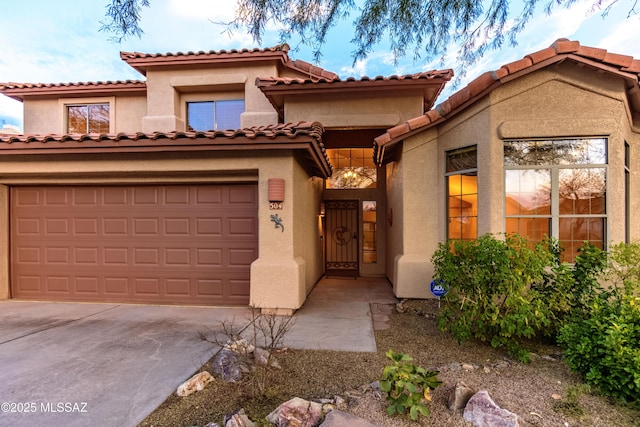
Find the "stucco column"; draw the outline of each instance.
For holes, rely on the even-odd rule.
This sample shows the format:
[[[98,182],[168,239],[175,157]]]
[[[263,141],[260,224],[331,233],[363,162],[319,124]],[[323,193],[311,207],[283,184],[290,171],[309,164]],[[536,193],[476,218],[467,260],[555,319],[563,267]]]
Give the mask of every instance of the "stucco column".
[[[295,228],[294,223],[294,194],[295,184],[293,179],[292,166],[293,158],[283,158],[279,161],[271,164],[269,168],[261,169],[258,186],[259,198],[258,220],[259,224],[259,258],[251,264],[251,280],[250,305],[264,309],[263,311],[279,314],[291,314],[302,306],[306,297],[305,278],[305,260],[295,256],[294,235]],[[284,200],[282,204],[282,209],[271,209],[268,194],[269,178],[283,178],[285,182]]]
[[[0,231],[0,300],[8,299],[10,295],[9,288],[10,283],[9,272],[10,249],[9,246],[9,205],[9,188],[4,185],[0,185],[0,224],[2,224]]]
[[[395,211],[393,220],[394,226],[397,230],[397,222],[401,220],[402,244],[402,253],[395,255],[395,274],[393,280],[394,294],[400,298],[426,298],[432,296],[427,289],[433,273],[433,267],[431,263],[431,256],[437,248],[439,238],[438,219],[440,206],[438,189],[439,185],[437,160],[438,156],[437,146],[434,141],[427,142],[425,137],[416,136],[404,142],[403,147],[402,167],[398,171],[401,175],[403,194],[401,200],[402,207],[399,211],[401,217],[396,218]]]

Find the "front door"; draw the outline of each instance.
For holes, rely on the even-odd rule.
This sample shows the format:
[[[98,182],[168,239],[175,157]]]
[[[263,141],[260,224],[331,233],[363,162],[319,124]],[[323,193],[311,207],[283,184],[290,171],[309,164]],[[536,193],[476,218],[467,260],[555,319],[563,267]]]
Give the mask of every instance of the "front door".
[[[359,217],[359,202],[356,200],[327,200],[325,203],[325,227],[326,232],[325,245],[326,256],[325,275],[351,276],[357,277],[359,272],[359,236],[358,231]]]

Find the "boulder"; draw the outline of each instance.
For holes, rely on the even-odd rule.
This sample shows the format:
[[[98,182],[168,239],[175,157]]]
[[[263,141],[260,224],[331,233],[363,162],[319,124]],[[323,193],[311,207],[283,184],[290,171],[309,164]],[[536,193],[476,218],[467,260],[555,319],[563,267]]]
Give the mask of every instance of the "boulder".
[[[343,412],[338,410],[335,410],[328,413],[325,418],[320,427],[346,427],[344,426],[353,427],[376,427],[376,424],[374,424],[369,421],[351,414]]]
[[[213,367],[212,371],[217,375],[219,375],[221,379],[227,382],[236,382],[240,381],[244,373],[248,371],[246,364],[240,355],[233,351],[224,348],[216,354],[213,363]]]
[[[294,398],[282,404],[275,410],[267,416],[267,420],[277,427],[317,427],[320,423],[322,419],[322,405],[316,402],[312,402],[299,398]]]
[[[524,426],[524,421],[516,414],[501,408],[493,401],[487,391],[482,390],[471,397],[466,406],[464,412],[464,420],[468,422],[472,422],[475,427],[520,427]]]
[[[214,379],[210,373],[206,371],[204,371],[194,375],[189,379],[178,387],[176,393],[178,396],[185,397],[196,392],[204,389],[207,384],[214,380]]]
[[[232,414],[225,417],[224,424],[225,427],[255,427],[255,423],[254,423],[248,418],[243,409],[241,409],[236,412]]]
[[[464,382],[460,381],[451,389],[448,399],[448,406],[451,411],[459,411],[464,410],[467,404],[470,399],[476,392],[475,390],[468,386]]]

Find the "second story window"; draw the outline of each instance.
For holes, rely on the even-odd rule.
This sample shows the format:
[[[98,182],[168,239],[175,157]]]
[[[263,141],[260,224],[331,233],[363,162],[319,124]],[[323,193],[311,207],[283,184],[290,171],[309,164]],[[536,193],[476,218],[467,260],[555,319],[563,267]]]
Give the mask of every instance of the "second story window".
[[[91,133],[109,133],[110,129],[110,105],[107,103],[100,103],[96,104],[88,104],[66,105],[67,133],[71,134],[76,133],[84,134]]]
[[[187,129],[190,131],[203,131],[216,130],[239,129],[241,126],[240,121],[240,117],[244,110],[244,100],[222,100],[218,101],[187,102]]]

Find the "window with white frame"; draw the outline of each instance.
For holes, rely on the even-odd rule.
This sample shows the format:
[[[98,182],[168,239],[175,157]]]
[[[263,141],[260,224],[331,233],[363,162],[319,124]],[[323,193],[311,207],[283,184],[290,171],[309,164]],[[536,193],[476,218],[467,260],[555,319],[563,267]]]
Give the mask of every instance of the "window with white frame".
[[[66,132],[70,134],[79,133],[79,134],[98,133],[109,133],[110,129],[110,103],[89,103],[87,104],[66,104]]]
[[[466,240],[475,240],[478,235],[478,197],[477,162],[477,146],[472,146],[446,152],[446,175],[447,197],[447,239]]]
[[[606,195],[607,159],[607,138],[582,138],[578,139],[508,141],[504,143],[506,233],[517,233],[526,237],[532,242],[540,241],[546,236],[557,238],[564,249],[563,260],[574,262],[578,248],[586,241],[600,248],[605,249],[607,221]]]
[[[191,102],[187,102],[187,129],[190,131],[199,131],[220,130],[239,129],[241,126],[240,121],[240,117],[243,112],[245,107],[244,100],[239,100],[234,100],[203,101]]]

